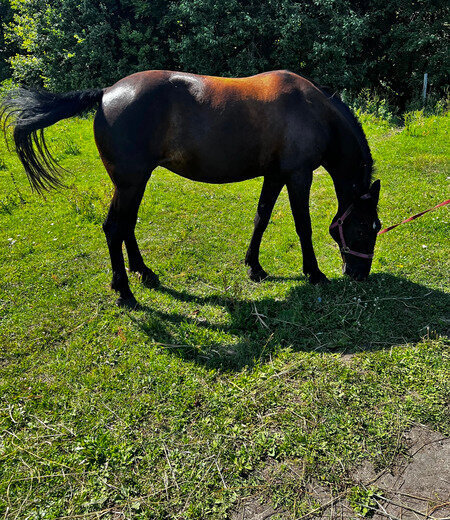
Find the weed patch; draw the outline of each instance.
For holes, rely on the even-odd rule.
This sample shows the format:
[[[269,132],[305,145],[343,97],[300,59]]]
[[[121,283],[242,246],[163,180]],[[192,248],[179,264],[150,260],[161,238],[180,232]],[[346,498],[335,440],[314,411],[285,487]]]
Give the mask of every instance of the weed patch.
[[[105,220],[110,201],[112,194],[112,190],[110,189],[101,193],[91,190],[79,190],[76,186],[72,186],[68,202],[74,213],[87,222],[96,224],[100,224]]]

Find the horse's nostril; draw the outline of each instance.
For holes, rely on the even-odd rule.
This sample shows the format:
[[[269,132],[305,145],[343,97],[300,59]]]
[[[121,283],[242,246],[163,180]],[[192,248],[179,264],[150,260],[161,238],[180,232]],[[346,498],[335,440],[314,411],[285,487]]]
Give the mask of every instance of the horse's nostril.
[[[362,273],[352,269],[347,265],[349,264],[344,263],[342,267],[343,274],[348,276],[354,280],[360,282],[360,281],[364,281],[368,278],[368,274]]]
[[[358,273],[354,277],[356,281],[363,281],[367,280],[368,276],[368,274]]]

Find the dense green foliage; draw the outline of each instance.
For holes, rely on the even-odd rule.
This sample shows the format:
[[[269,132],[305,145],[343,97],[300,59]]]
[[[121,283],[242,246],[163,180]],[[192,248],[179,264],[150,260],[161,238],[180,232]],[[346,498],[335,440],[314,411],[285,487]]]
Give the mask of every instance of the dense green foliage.
[[[10,57],[14,54],[14,49],[7,43],[6,34],[8,24],[12,23],[13,13],[9,0],[0,0],[0,82],[12,75],[8,61]]]
[[[100,2],[74,2],[70,0],[2,0],[2,28],[8,27],[13,74],[16,81],[32,85],[44,84],[58,90],[108,85],[127,75],[140,70],[164,68],[177,69],[207,74],[239,76],[280,68],[287,68],[340,90],[347,90],[352,95],[367,87],[401,107],[420,95],[424,71],[429,73],[431,93],[438,98],[443,95],[449,69],[445,23],[449,10],[446,0],[394,0],[386,3],[380,0],[312,0],[297,2],[290,0],[154,0],[104,0]],[[10,20],[9,1],[14,11],[14,22]],[[4,64],[4,52],[0,57]]]
[[[377,472],[389,467],[405,448],[402,434],[416,422],[450,434],[448,409],[449,383],[448,307],[449,303],[448,208],[442,208],[378,238],[372,276],[363,284],[343,279],[338,250],[327,230],[337,205],[330,176],[321,169],[315,173],[311,205],[316,250],[321,268],[332,280],[327,287],[312,287],[301,274],[301,254],[285,191],[281,194],[262,244],[261,261],[272,277],[260,285],[249,282],[243,261],[262,180],[220,186],[193,183],[159,168],[150,180],[139,215],[137,235],[148,264],[161,276],[162,288],[147,290],[131,275],[132,290],[142,306],[133,312],[117,308],[108,285],[111,275],[107,248],[101,227],[111,195],[111,185],[94,146],[91,120],[64,120],[46,131],[47,141],[62,165],[73,173],[65,176],[70,188],[41,197],[31,194],[21,165],[0,141],[0,498],[0,517],[22,519],[93,518],[167,520],[226,519],[242,498],[251,497],[299,519],[318,506],[306,485],[309,481],[355,497],[353,468],[365,460],[373,463]],[[385,121],[360,114],[377,166],[377,175],[381,180],[380,217],[386,226],[445,199],[449,164],[449,116],[425,117],[419,112],[409,114],[402,128],[393,127]]]

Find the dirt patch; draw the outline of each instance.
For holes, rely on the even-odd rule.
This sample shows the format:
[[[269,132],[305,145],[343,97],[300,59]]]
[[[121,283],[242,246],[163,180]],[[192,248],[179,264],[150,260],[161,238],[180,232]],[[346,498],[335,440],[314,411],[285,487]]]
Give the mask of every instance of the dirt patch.
[[[233,513],[231,513],[230,520],[284,520],[286,517],[279,513],[277,513],[271,505],[264,505],[259,497],[251,496],[240,500],[238,505]]]
[[[377,474],[371,464],[366,464],[356,469],[353,477],[355,484],[363,488],[376,488],[376,494],[365,504],[369,506],[368,516],[373,515],[372,520],[417,520],[450,518],[450,439],[421,425],[413,427],[404,437],[408,450],[407,456],[398,457],[391,467]],[[320,505],[315,513],[321,519],[350,519],[358,516],[350,506],[345,494],[334,496],[325,488],[310,483],[310,494]]]
[[[375,489],[375,494],[365,504],[369,509],[366,516],[375,520],[415,520],[450,519],[450,439],[422,425],[417,425],[404,435],[404,440],[408,448],[407,456],[399,456],[392,466],[377,474],[371,464],[366,464],[356,469],[353,475],[354,484],[359,485],[361,489]],[[310,512],[302,516],[301,520],[317,519],[328,520],[350,520],[359,516],[349,503],[347,490],[340,494],[333,494],[330,489],[312,481],[306,485],[306,498],[310,501],[311,507]],[[234,512],[230,515],[230,520],[286,520],[292,518],[289,514],[277,511],[269,504],[264,504],[259,497],[248,497],[241,500]]]
[[[383,514],[378,513],[374,516],[374,520],[380,520],[389,516],[405,520],[415,520],[419,518],[450,518],[450,439],[423,426],[416,426],[405,436],[409,447],[407,459],[398,460],[391,470],[381,475],[374,483],[383,499],[378,499],[378,507]]]

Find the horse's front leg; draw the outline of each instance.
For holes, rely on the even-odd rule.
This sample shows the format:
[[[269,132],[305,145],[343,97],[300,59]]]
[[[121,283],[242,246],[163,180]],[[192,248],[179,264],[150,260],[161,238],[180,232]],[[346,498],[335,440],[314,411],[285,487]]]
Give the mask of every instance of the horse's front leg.
[[[288,178],[287,183],[288,193],[297,233],[300,239],[303,259],[303,270],[304,274],[309,276],[309,281],[313,284],[328,282],[327,278],[319,269],[312,242],[312,231],[309,207],[309,198],[312,181],[312,170],[302,170],[291,174]]]
[[[159,286],[160,282],[158,276],[148,267],[145,264],[138,246],[133,227],[125,240],[125,243],[128,255],[130,271],[139,273],[142,283],[149,288],[155,288]]]
[[[248,273],[251,280],[258,282],[267,277],[267,274],[259,263],[259,254],[261,242],[263,234],[266,229],[269,222],[272,211],[278,197],[285,183],[278,179],[271,179],[265,176],[254,222],[254,230],[247,253],[245,258],[245,262],[249,267]]]

